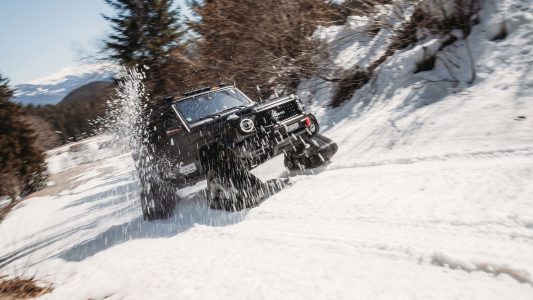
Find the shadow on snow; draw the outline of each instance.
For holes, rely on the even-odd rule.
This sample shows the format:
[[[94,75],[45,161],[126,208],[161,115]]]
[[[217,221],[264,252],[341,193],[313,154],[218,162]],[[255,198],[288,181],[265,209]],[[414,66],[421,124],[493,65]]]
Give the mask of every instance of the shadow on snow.
[[[69,216],[64,221],[42,229],[35,234],[41,237],[36,241],[31,241],[19,249],[0,257],[0,270],[17,260],[26,258],[29,262],[32,255],[39,251],[45,251],[43,256],[39,255],[39,260],[31,260],[32,266],[50,258],[60,258],[70,261],[79,262],[90,256],[114,246],[131,240],[151,238],[169,238],[185,231],[196,225],[201,225],[217,227],[235,224],[243,220],[250,209],[234,212],[210,209],[205,196],[205,184],[200,184],[196,186],[184,189],[181,201],[177,203],[175,212],[170,219],[150,222],[144,221],[142,216],[139,198],[139,186],[134,174],[125,174],[99,187],[110,187],[103,191],[89,195],[71,202],[60,209]],[[108,227],[106,223],[118,218],[130,218],[126,222]],[[85,234],[89,237],[80,241],[79,236]],[[66,247],[59,243],[68,244],[69,239],[73,241]],[[72,209],[72,213],[67,212]]]

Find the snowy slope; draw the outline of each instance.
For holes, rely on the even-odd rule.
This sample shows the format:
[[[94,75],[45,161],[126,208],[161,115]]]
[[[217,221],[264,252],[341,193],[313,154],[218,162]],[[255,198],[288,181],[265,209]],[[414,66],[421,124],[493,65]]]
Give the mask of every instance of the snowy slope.
[[[106,136],[84,141],[80,151],[69,151],[69,145],[50,152],[49,164],[55,184],[24,202],[0,225],[0,274],[35,276],[54,285],[54,291],[43,299],[203,299],[226,298],[325,299],[533,299],[533,79],[531,59],[533,48],[533,12],[525,0],[503,1],[510,34],[503,41],[491,42],[488,33],[496,20],[495,7],[488,4],[481,13],[481,24],[475,27],[468,41],[474,57],[479,79],[472,85],[466,83],[470,75],[464,43],[458,42],[446,51],[458,64],[459,83],[441,82],[448,73],[438,62],[433,71],[411,74],[423,45],[430,47],[431,39],[397,53],[386,61],[374,83],[357,92],[353,99],[338,109],[325,111],[322,91],[302,87],[301,92],[325,126],[325,134],[339,143],[339,151],[329,166],[312,172],[291,174],[291,185],[254,208],[236,213],[212,210],[207,207],[202,183],[182,191],[183,198],[170,221],[143,222],[139,202],[139,187],[130,154],[113,147]],[[257,171],[265,176],[281,171],[281,162],[279,157]]]
[[[27,83],[15,85],[16,92],[12,101],[26,105],[30,104],[37,105],[56,104],[62,100],[69,92],[79,87],[94,81],[111,81],[117,72],[117,68],[115,67],[103,64],[90,64],[81,66],[67,67],[55,73],[42,78],[37,79]]]

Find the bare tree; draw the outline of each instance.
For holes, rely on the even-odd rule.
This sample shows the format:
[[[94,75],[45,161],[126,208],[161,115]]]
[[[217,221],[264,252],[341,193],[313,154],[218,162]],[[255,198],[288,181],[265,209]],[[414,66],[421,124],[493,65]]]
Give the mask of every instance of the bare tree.
[[[206,77],[235,82],[248,93],[259,93],[259,97],[269,97],[275,90],[286,91],[295,91],[300,79],[315,73],[318,67],[318,58],[322,53],[323,49],[318,41],[312,38],[313,33],[319,24],[326,24],[331,17],[332,11],[330,6],[323,1],[317,0],[278,0],[266,1],[244,0],[239,1],[223,0],[212,0],[192,7],[198,17],[197,21],[189,22],[189,26],[201,37],[198,45]]]

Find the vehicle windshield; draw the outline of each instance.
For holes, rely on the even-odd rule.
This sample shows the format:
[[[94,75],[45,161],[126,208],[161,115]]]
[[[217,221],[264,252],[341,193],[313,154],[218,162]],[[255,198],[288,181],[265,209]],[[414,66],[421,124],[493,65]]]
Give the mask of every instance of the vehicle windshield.
[[[252,103],[238,90],[231,88],[187,98],[174,104],[176,108],[188,123],[193,123],[208,117],[214,117],[223,112],[239,106],[246,106]]]

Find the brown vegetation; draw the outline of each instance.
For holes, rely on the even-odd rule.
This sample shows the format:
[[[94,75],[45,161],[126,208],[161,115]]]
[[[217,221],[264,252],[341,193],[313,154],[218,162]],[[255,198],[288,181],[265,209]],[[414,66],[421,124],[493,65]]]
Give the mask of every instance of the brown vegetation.
[[[51,292],[53,290],[50,284],[44,287],[38,286],[36,281],[33,277],[28,279],[21,278],[17,277],[9,279],[2,279],[6,277],[0,276],[0,300],[4,300],[26,299],[38,297]]]
[[[39,147],[44,150],[49,150],[54,148],[62,144],[61,136],[51,125],[51,124],[41,117],[36,115],[25,114],[22,118],[28,125],[36,134],[36,142]]]
[[[237,83],[246,93],[263,98],[270,96],[275,90],[283,92],[294,92],[301,78],[309,77],[319,70],[321,61],[326,61],[325,57],[321,57],[324,49],[319,42],[311,37],[319,24],[329,24],[334,12],[324,0],[282,0],[264,1],[246,0],[242,1],[220,0],[211,0],[195,6],[194,10],[199,17],[198,21],[188,23],[201,37],[198,42],[199,55],[206,77]]]

